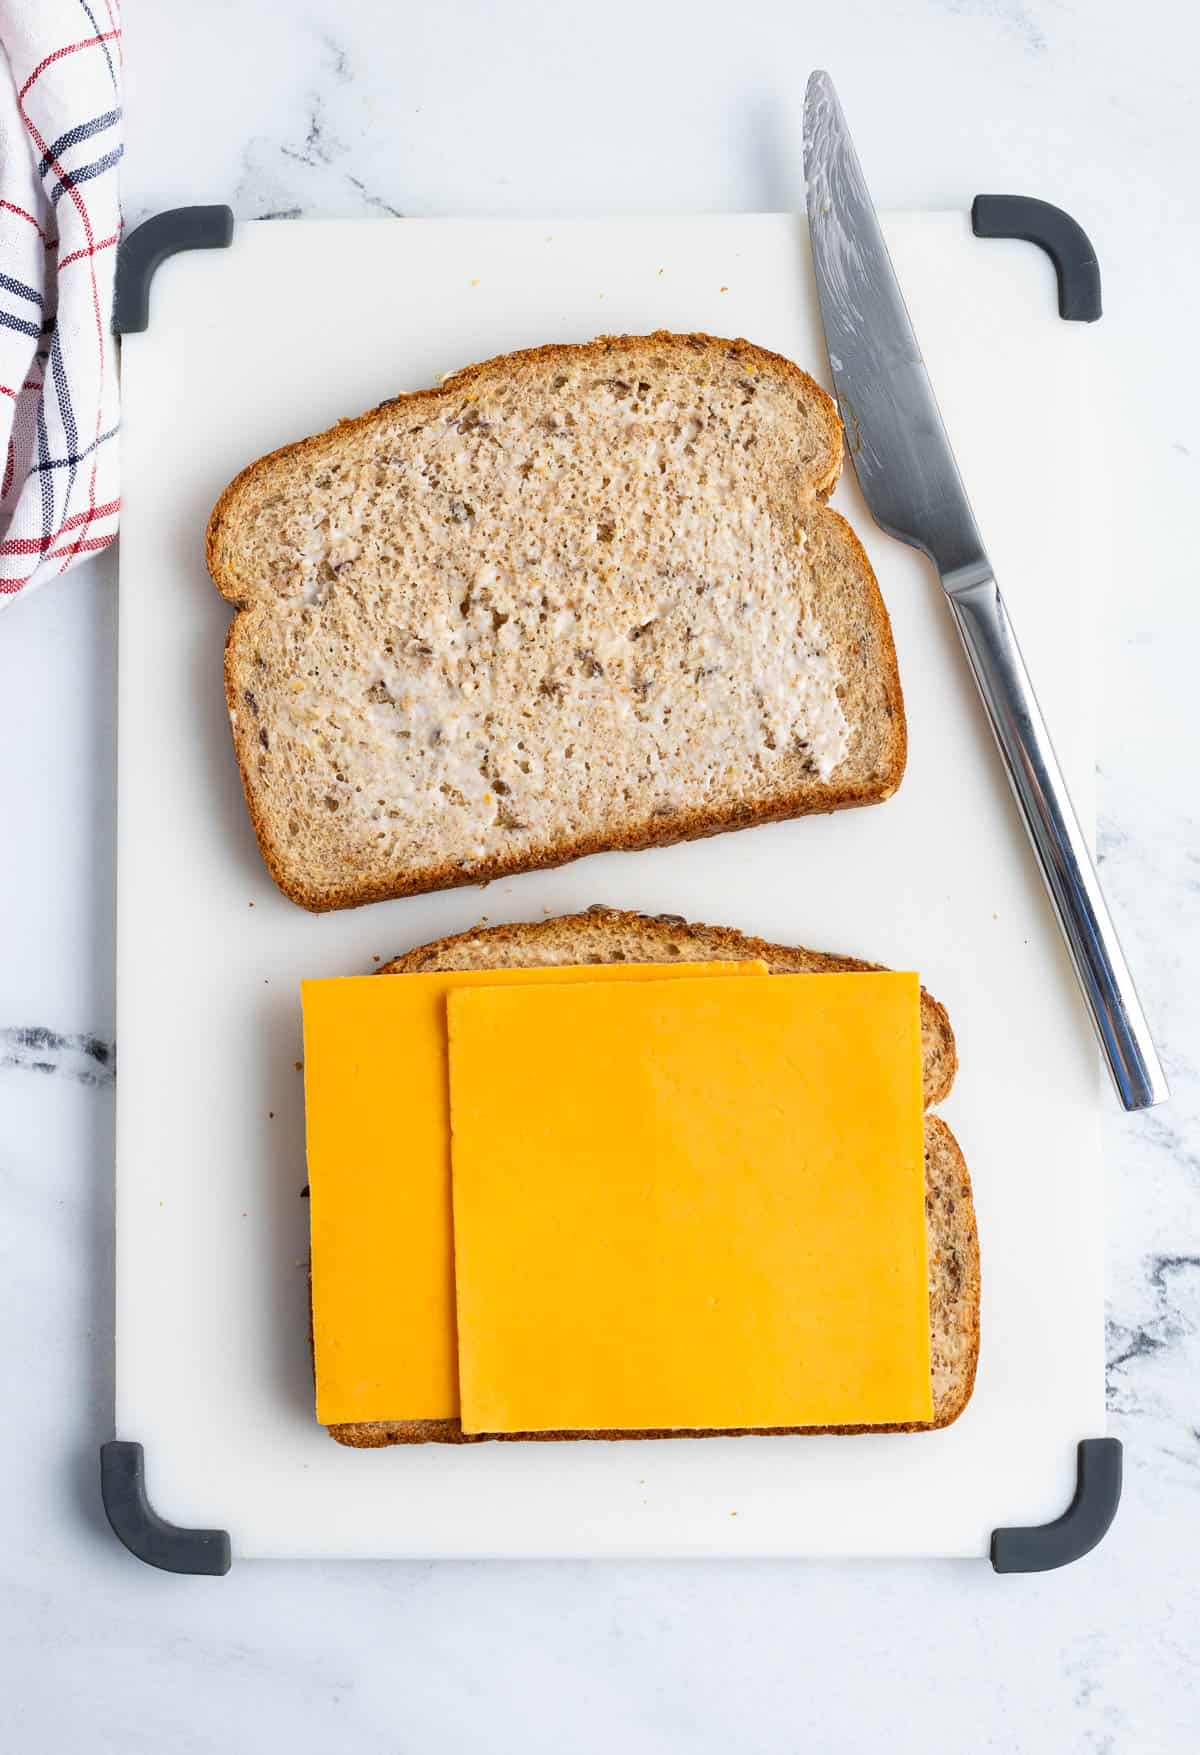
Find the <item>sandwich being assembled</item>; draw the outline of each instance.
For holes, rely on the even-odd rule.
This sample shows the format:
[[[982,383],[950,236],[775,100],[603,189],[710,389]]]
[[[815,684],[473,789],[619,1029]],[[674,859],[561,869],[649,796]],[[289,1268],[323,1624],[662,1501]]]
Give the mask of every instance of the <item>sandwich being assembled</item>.
[[[303,983],[317,1417],[341,1443],[362,1447],[502,1438],[657,1438],[747,1433],[927,1430],[951,1424],[971,1397],[979,1343],[979,1255],[969,1174],[953,1134],[929,1109],[949,1092],[957,1062],[948,1016],[913,975],[685,922],[600,909],[536,923],[478,929],[410,951],[375,976]]]

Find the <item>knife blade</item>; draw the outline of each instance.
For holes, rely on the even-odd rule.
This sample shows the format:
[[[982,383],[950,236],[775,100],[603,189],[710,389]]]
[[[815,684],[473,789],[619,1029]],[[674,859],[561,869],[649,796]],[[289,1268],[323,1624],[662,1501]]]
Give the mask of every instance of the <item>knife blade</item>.
[[[828,73],[817,71],[807,83],[803,134],[809,227],[818,297],[849,457],[872,515],[885,532],[923,551],[936,566],[1119,1096],[1126,1109],[1148,1108],[1168,1097],[1166,1080],[963,484],[839,100]]]

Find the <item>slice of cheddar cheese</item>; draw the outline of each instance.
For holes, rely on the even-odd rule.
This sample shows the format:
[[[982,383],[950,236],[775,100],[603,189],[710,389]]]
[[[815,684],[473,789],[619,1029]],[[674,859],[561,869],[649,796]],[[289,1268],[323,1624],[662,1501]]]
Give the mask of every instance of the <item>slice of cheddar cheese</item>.
[[[658,965],[573,966],[308,980],[302,983],[307,1148],[311,1214],[313,1335],[319,1421],[326,1424],[383,1419],[451,1418],[459,1412],[451,1203],[445,1006],[447,993],[466,987],[647,983],[767,973],[765,963],[753,961]]]
[[[448,995],[453,1139],[453,1188],[462,1423],[467,1432],[767,1427],[925,1421],[932,1417],[924,1196],[919,984],[913,973],[857,973],[731,981],[456,991]]]

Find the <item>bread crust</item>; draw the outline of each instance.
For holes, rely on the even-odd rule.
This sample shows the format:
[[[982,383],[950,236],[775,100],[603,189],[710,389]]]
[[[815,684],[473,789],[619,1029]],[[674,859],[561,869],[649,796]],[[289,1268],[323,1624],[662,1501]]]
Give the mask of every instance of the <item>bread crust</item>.
[[[382,965],[378,974],[405,974],[466,967],[522,967],[541,962],[594,961],[599,965],[618,960],[665,961],[762,960],[772,973],[836,973],[876,971],[885,965],[844,955],[779,944],[731,928],[687,921],[677,915],[647,915],[597,904],[582,912],[535,921],[474,928],[427,943]],[[924,1101],[927,1108],[944,1100],[952,1087],[958,1064],[956,1041],[946,1008],[921,986]],[[617,935],[636,935],[642,955],[635,959],[611,955]],[[482,947],[486,961],[470,959]],[[576,949],[581,943],[589,947],[582,957]],[[546,951],[563,953],[546,957]]]
[[[720,806],[681,810],[670,818],[560,838],[550,845],[481,859],[466,866],[453,860],[398,871],[384,868],[316,882],[297,867],[294,855],[274,830],[272,815],[256,785],[253,768],[260,755],[255,725],[239,710],[251,673],[248,666],[257,618],[273,614],[272,601],[256,593],[255,582],[240,576],[233,559],[238,500],[247,489],[255,489],[282,460],[293,466],[321,453],[332,436],[344,437],[365,429],[393,408],[431,409],[492,378],[514,376],[535,365],[598,362],[615,349],[642,351],[685,349],[702,354],[709,350],[793,380],[822,415],[828,451],[814,487],[824,503],[841,473],[843,435],[835,403],[818,383],[791,360],[742,339],[658,331],[643,337],[601,336],[588,343],[543,345],[467,366],[433,388],[402,394],[324,432],[269,453],[240,472],[219,497],[206,530],[206,562],[216,587],[237,611],[229,627],[224,654],[225,691],[244,795],[260,851],[274,882],[292,902],[317,913],[506,878],[522,872],[555,867],[598,852],[645,850],[810,814],[822,814],[886,800],[901,783],[907,759],[907,734],[902,691],[890,621],[865,549],[846,519],[822,503],[814,513],[849,551],[860,582],[880,670],[887,725],[885,749],[874,775],[858,780],[804,783],[788,790]]]
[[[586,343],[545,344],[472,363],[448,375],[438,385],[388,398],[360,415],[343,420],[317,434],[275,449],[250,463],[225,487],[210,516],[205,541],[207,567],[218,590],[235,608],[245,609],[253,600],[228,561],[226,550],[227,527],[239,493],[265,476],[273,465],[283,460],[298,461],[319,453],[329,438],[369,427],[382,412],[401,406],[414,410],[431,409],[490,377],[510,375],[528,367],[543,364],[573,364],[599,360],[616,349],[687,347],[699,353],[714,348],[760,368],[769,368],[795,380],[824,413],[830,457],[815,486],[818,496],[827,499],[840,476],[842,461],[842,427],[835,403],[826,391],[794,361],[741,338],[719,338],[703,332],[683,334],[659,330],[643,336],[601,335]]]
[[[464,1434],[458,1419],[335,1423],[326,1429],[340,1444],[369,1450],[399,1444],[582,1440],[607,1440],[932,1431],[953,1424],[970,1400],[976,1374],[980,1334],[980,1258],[970,1175],[956,1138],[940,1116],[925,1115],[926,1208],[930,1259],[931,1361],[935,1414],[931,1421],[868,1426],[757,1428],[711,1430],[561,1431],[520,1434]],[[669,961],[672,947],[679,960],[763,960],[772,973],[858,972],[882,967],[859,959],[775,944],[728,928],[693,924],[674,916],[650,916],[598,906],[582,913],[533,922],[477,928],[424,944],[390,961],[377,972],[384,975],[432,972],[441,969],[523,967],[573,959],[596,962],[633,961],[626,947],[633,938],[639,950]],[[925,1105],[939,1102],[950,1090],[957,1064],[956,1044],[945,1008],[921,988]],[[954,1356],[947,1362],[940,1332],[949,1335]]]

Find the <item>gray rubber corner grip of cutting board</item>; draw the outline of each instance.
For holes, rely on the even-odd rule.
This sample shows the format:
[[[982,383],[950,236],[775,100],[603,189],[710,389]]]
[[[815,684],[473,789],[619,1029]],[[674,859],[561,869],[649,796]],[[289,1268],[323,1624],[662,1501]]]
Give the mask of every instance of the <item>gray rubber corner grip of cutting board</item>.
[[[182,1528],[166,1521],[150,1506],[145,1487],[143,1445],[134,1441],[113,1440],[101,1445],[101,1493],[106,1516],[116,1536],[130,1553],[149,1566],[180,1574],[222,1576],[231,1569],[230,1535],[223,1530]]]
[[[1036,245],[1050,256],[1056,272],[1060,318],[1069,321],[1094,322],[1102,316],[1101,283],[1097,254],[1087,234],[1075,219],[1060,208],[1041,200],[1022,196],[980,194],[974,198],[971,213],[973,233],[978,237],[1019,239]]]
[[[186,250],[228,248],[233,238],[234,215],[226,205],[195,205],[166,210],[149,218],[123,237],[118,249],[115,273],[112,330],[118,335],[143,332],[148,328],[150,285],[156,270],[168,257]]]
[[[1077,1481],[1075,1495],[1064,1513],[1052,1522],[1038,1526],[999,1528],[992,1533],[990,1555],[994,1571],[1003,1573],[1047,1571],[1065,1566],[1087,1554],[1101,1541],[1113,1523],[1121,1498],[1123,1457],[1121,1441],[1111,1436],[1080,1441],[1077,1451]]]

